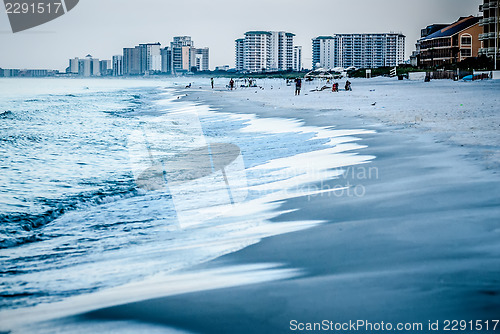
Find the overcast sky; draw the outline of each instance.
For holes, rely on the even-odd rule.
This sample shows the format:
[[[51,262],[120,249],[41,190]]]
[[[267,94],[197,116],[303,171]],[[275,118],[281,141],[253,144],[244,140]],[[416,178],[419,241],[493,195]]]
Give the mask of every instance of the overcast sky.
[[[0,12],[0,68],[50,68],[64,70],[68,65],[68,59],[72,57],[83,57],[88,54],[101,59],[110,59],[112,55],[121,54],[123,47],[132,47],[140,43],[159,42],[166,47],[174,36],[191,35],[197,47],[210,47],[210,67],[227,64],[234,67],[234,40],[243,36],[248,30],[282,30],[296,33],[295,44],[304,46],[303,62],[306,69],[311,67],[311,39],[317,36],[338,33],[357,33],[401,31],[406,35],[406,56],[409,57],[422,28],[433,23],[451,23],[461,16],[477,15],[481,0],[311,0],[304,1],[290,0],[174,0],[80,0],[79,5],[67,14],[51,22],[24,32],[12,34],[5,11]]]

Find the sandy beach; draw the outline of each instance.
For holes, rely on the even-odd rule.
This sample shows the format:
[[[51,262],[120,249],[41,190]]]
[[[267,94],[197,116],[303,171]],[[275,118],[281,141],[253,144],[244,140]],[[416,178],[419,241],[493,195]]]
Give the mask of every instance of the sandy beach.
[[[175,273],[170,282],[157,282],[162,288],[155,292],[153,284],[143,298],[137,292],[122,290],[120,297],[126,300],[130,292],[130,302],[112,301],[103,307],[97,294],[89,299],[94,306],[75,310],[70,317],[20,326],[18,332],[28,329],[49,333],[50,329],[109,332],[118,326],[121,332],[184,333],[247,333],[350,332],[325,327],[307,331],[307,324],[330,324],[362,321],[374,324],[411,324],[418,327],[414,332],[429,332],[429,322],[439,324],[438,332],[444,332],[447,320],[494,321],[500,313],[500,111],[497,94],[500,81],[470,82],[434,81],[428,84],[384,78],[371,80],[353,80],[353,92],[313,92],[318,83],[305,83],[301,96],[293,97],[293,88],[281,80],[258,80],[259,88],[240,88],[232,92],[224,88],[225,81],[219,79],[213,92],[204,81],[195,82],[192,89],[178,89],[179,100],[208,105],[217,113],[252,114],[262,119],[292,119],[302,125],[335,130],[362,129],[367,131],[355,135],[362,147],[354,153],[375,158],[367,163],[348,168],[338,177],[314,183],[318,190],[344,189],[305,196],[292,197],[274,202],[281,214],[271,219],[272,224],[306,221],[324,222],[308,229],[267,237],[243,249]],[[273,270],[290,273],[259,282],[258,276]],[[369,327],[360,326],[356,332],[374,332]],[[229,268],[240,268],[240,272],[223,272]],[[491,328],[480,333],[495,332]]]

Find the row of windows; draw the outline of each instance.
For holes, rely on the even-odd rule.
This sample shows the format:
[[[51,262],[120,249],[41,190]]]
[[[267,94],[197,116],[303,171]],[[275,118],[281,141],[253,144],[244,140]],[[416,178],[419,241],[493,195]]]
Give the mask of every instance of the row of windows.
[[[452,58],[456,56],[459,56],[450,49],[441,49],[437,50],[429,51],[422,52],[421,57],[423,59],[445,58]],[[468,48],[463,48],[465,49],[460,49],[460,56],[463,57],[471,57],[472,55],[472,49]]]
[[[424,41],[421,46],[422,49],[436,48],[441,47],[450,47],[451,45],[451,39],[449,38],[445,38],[441,39],[437,39],[429,41]],[[461,45],[472,45],[472,36],[467,34],[468,35],[463,35],[461,38]],[[453,44],[456,45],[458,40],[458,39],[455,38],[455,40]]]

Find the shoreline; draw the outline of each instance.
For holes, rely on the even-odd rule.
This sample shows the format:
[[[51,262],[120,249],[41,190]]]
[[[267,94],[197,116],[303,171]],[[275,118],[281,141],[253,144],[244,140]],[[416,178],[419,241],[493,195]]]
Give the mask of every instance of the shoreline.
[[[233,287],[221,287],[130,303],[85,313],[72,319],[78,324],[106,321],[130,320],[206,333],[235,333],[290,332],[289,322],[294,319],[304,323],[328,319],[342,321],[364,319],[376,322],[398,322],[455,319],[493,319],[500,307],[498,284],[500,249],[496,245],[500,230],[496,220],[500,213],[499,191],[500,183],[495,170],[488,170],[479,162],[464,158],[465,148],[436,142],[435,138],[424,131],[378,123],[344,113],[339,119],[339,111],[322,110],[321,117],[315,117],[319,110],[310,109],[308,114],[299,114],[303,109],[292,110],[252,101],[244,102],[235,97],[221,98],[210,91],[191,90],[182,100],[201,101],[225,113],[254,113],[263,117],[279,117],[303,120],[306,126],[333,126],[339,130],[361,128],[377,132],[360,136],[367,147],[360,150],[360,154],[377,156],[372,163],[378,170],[377,177],[361,179],[352,176],[352,181],[364,184],[367,193],[361,197],[299,197],[282,201],[278,211],[293,211],[277,217],[272,221],[327,220],[327,224],[305,230],[267,238],[244,249],[185,271],[194,274],[241,265],[278,264],[279,268],[299,271],[300,275],[290,278]],[[346,178],[328,181],[329,186],[345,186]]]
[[[363,198],[313,198],[308,201],[304,198],[290,199],[281,204],[281,209],[298,210],[280,216],[275,221],[309,219],[328,220],[329,223],[303,231],[267,238],[259,243],[189,270],[195,272],[239,264],[280,263],[286,268],[301,269],[304,273],[301,277],[237,287],[205,291],[143,301],[94,311],[81,316],[83,321],[131,319],[144,322],[165,324],[195,332],[212,333],[235,333],[290,332],[289,321],[318,322],[328,318],[343,321],[365,319],[376,322],[423,322],[450,319],[494,319],[500,308],[498,282],[500,263],[497,241],[500,231],[497,221],[500,211],[499,189],[500,181],[497,176],[476,163],[464,159],[464,149],[439,143],[426,133],[395,131],[390,126],[377,124],[369,126],[365,123],[364,128],[377,130],[377,134],[363,136],[362,143],[368,145],[361,153],[377,156],[373,164],[380,170],[380,179],[364,181],[367,193]],[[331,122],[338,128],[355,128],[363,120],[347,117]],[[231,100],[199,98],[220,110],[233,108]],[[285,114],[290,111],[262,105],[261,116]],[[289,115],[295,118],[307,120],[299,115]]]
[[[278,205],[273,203],[278,200],[291,197],[286,191],[268,199],[265,192],[276,188],[277,183],[281,189],[289,189],[283,177],[299,178],[305,176],[301,181],[317,179],[317,175],[303,175],[301,163],[294,156],[306,155],[317,160],[319,156],[328,155],[341,166],[359,163],[371,158],[350,153],[357,150],[361,147],[355,144],[356,139],[348,136],[365,132],[356,130],[346,133],[324,129],[305,127],[300,123],[284,119],[271,121],[272,127],[263,119],[256,118],[252,114],[242,115],[215,113],[202,103],[198,108],[192,103],[182,103],[178,105],[165,103],[177,98],[168,93],[160,93],[165,99],[152,98],[153,104],[161,107],[154,113],[147,106],[141,114],[133,110],[131,115],[144,115],[149,118],[163,115],[163,105],[167,106],[169,111],[198,109],[199,117],[205,120],[207,129],[219,133],[216,128],[221,127],[221,135],[228,131],[230,142],[238,143],[247,154],[249,165],[249,175],[253,185],[253,194],[243,206],[244,213],[237,213],[238,218],[230,216],[211,222],[204,230],[211,230],[209,238],[202,243],[206,249],[202,256],[212,259],[227,253],[236,251],[265,237],[299,230],[322,223],[308,220],[301,222],[285,223],[274,226],[268,222],[271,217],[276,217],[281,211],[274,210]],[[183,291],[197,291],[195,286],[189,287],[183,286],[184,279],[175,274],[165,277],[165,281],[174,282],[174,287],[162,286],[161,279],[156,277],[116,288],[109,287],[94,294],[71,297],[61,302],[47,303],[32,307],[5,310],[0,316],[5,322],[4,326],[18,324],[22,324],[24,319],[29,318],[33,322],[64,317],[94,309],[96,304],[102,307],[154,296],[158,293],[166,295]],[[277,268],[276,264],[267,264],[258,268],[229,268],[236,285],[296,275],[295,271]],[[271,171],[267,177],[269,182],[262,182],[251,175],[261,175],[260,167],[252,170],[252,166],[262,166],[263,170],[270,168],[264,166],[272,159],[274,168],[291,168],[297,175],[275,173]],[[171,256],[175,262],[175,253],[172,257],[169,242],[161,247],[166,247],[164,266],[172,265],[167,258]],[[193,257],[185,256],[184,260],[195,266],[198,258],[196,252]],[[323,177],[333,174],[324,172],[325,165],[315,167]],[[185,234],[195,239],[200,230],[188,230]],[[156,290],[148,288],[146,294],[141,294],[148,283],[154,284]],[[120,205],[124,215],[128,212],[125,199]],[[208,255],[214,246],[219,254],[215,256]],[[249,281],[243,274],[248,271],[252,277]],[[154,200],[146,206],[156,208]],[[222,273],[212,273],[215,278],[222,275],[227,279]],[[270,137],[281,142],[273,145]],[[339,156],[348,158],[344,161],[339,161]],[[175,232],[166,236],[174,239]],[[229,129],[242,129],[234,133]],[[331,141],[337,144],[334,151]],[[219,283],[208,285],[213,288]],[[288,134],[285,141],[284,133]],[[292,143],[299,144],[296,148]],[[302,140],[308,141],[302,145]],[[262,194],[266,199],[260,199]],[[268,188],[267,183],[273,184]],[[172,91],[171,87],[165,90]],[[266,152],[265,147],[271,151]],[[96,210],[101,210],[97,205]],[[178,280],[175,285],[176,276]]]
[[[328,90],[321,92],[310,92],[324,83],[305,83],[299,98],[293,96],[293,92],[283,92],[291,87],[286,87],[283,80],[270,79],[257,81],[263,88],[254,95],[251,88],[235,90],[233,99],[244,103],[250,97],[250,101],[270,107],[269,112],[263,112],[264,116],[285,116],[291,111],[308,124],[316,126],[323,126],[323,117],[329,115],[342,119],[359,120],[360,126],[382,124],[394,131],[406,131],[417,135],[430,134],[437,143],[444,143],[456,147],[464,147],[471,161],[482,161],[485,168],[497,173],[500,168],[500,100],[495,94],[500,88],[500,82],[492,80],[479,82],[456,82],[448,80],[435,80],[428,83],[407,80],[401,81],[389,78],[375,78],[371,79],[351,79],[355,92],[346,92],[332,93]],[[276,113],[272,109],[286,110],[281,113]],[[336,112],[330,114],[323,112],[330,109]],[[341,87],[346,79],[341,79]],[[215,90],[223,94],[225,90]]]

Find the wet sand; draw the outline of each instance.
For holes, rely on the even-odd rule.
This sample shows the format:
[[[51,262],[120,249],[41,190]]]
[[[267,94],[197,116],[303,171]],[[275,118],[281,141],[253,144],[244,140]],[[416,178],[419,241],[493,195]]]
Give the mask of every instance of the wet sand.
[[[130,320],[178,328],[196,333],[292,333],[291,320],[305,323],[327,321],[341,322],[364,320],[375,322],[418,322],[424,324],[424,332],[429,321],[498,319],[500,306],[500,180],[495,170],[486,170],[482,164],[465,158],[470,152],[458,145],[439,143],[431,134],[395,125],[386,125],[357,118],[338,110],[318,110],[297,109],[293,110],[254,103],[250,97],[247,103],[228,97],[224,99],[210,92],[192,90],[185,99],[201,100],[222,111],[252,113],[265,117],[275,116],[302,119],[309,125],[334,126],[339,129],[359,128],[377,130],[375,134],[362,135],[362,144],[368,146],[359,153],[378,157],[369,165],[376,168],[377,174],[370,177],[348,176],[317,186],[363,186],[365,196],[323,196],[295,198],[281,203],[281,209],[297,210],[279,217],[275,221],[312,220],[327,220],[326,224],[307,230],[269,238],[245,249],[191,269],[190,273],[202,273],[208,270],[235,265],[277,263],[283,268],[300,269],[301,275],[295,278],[228,288],[222,288],[141,301],[97,310],[73,318],[77,322]]]

